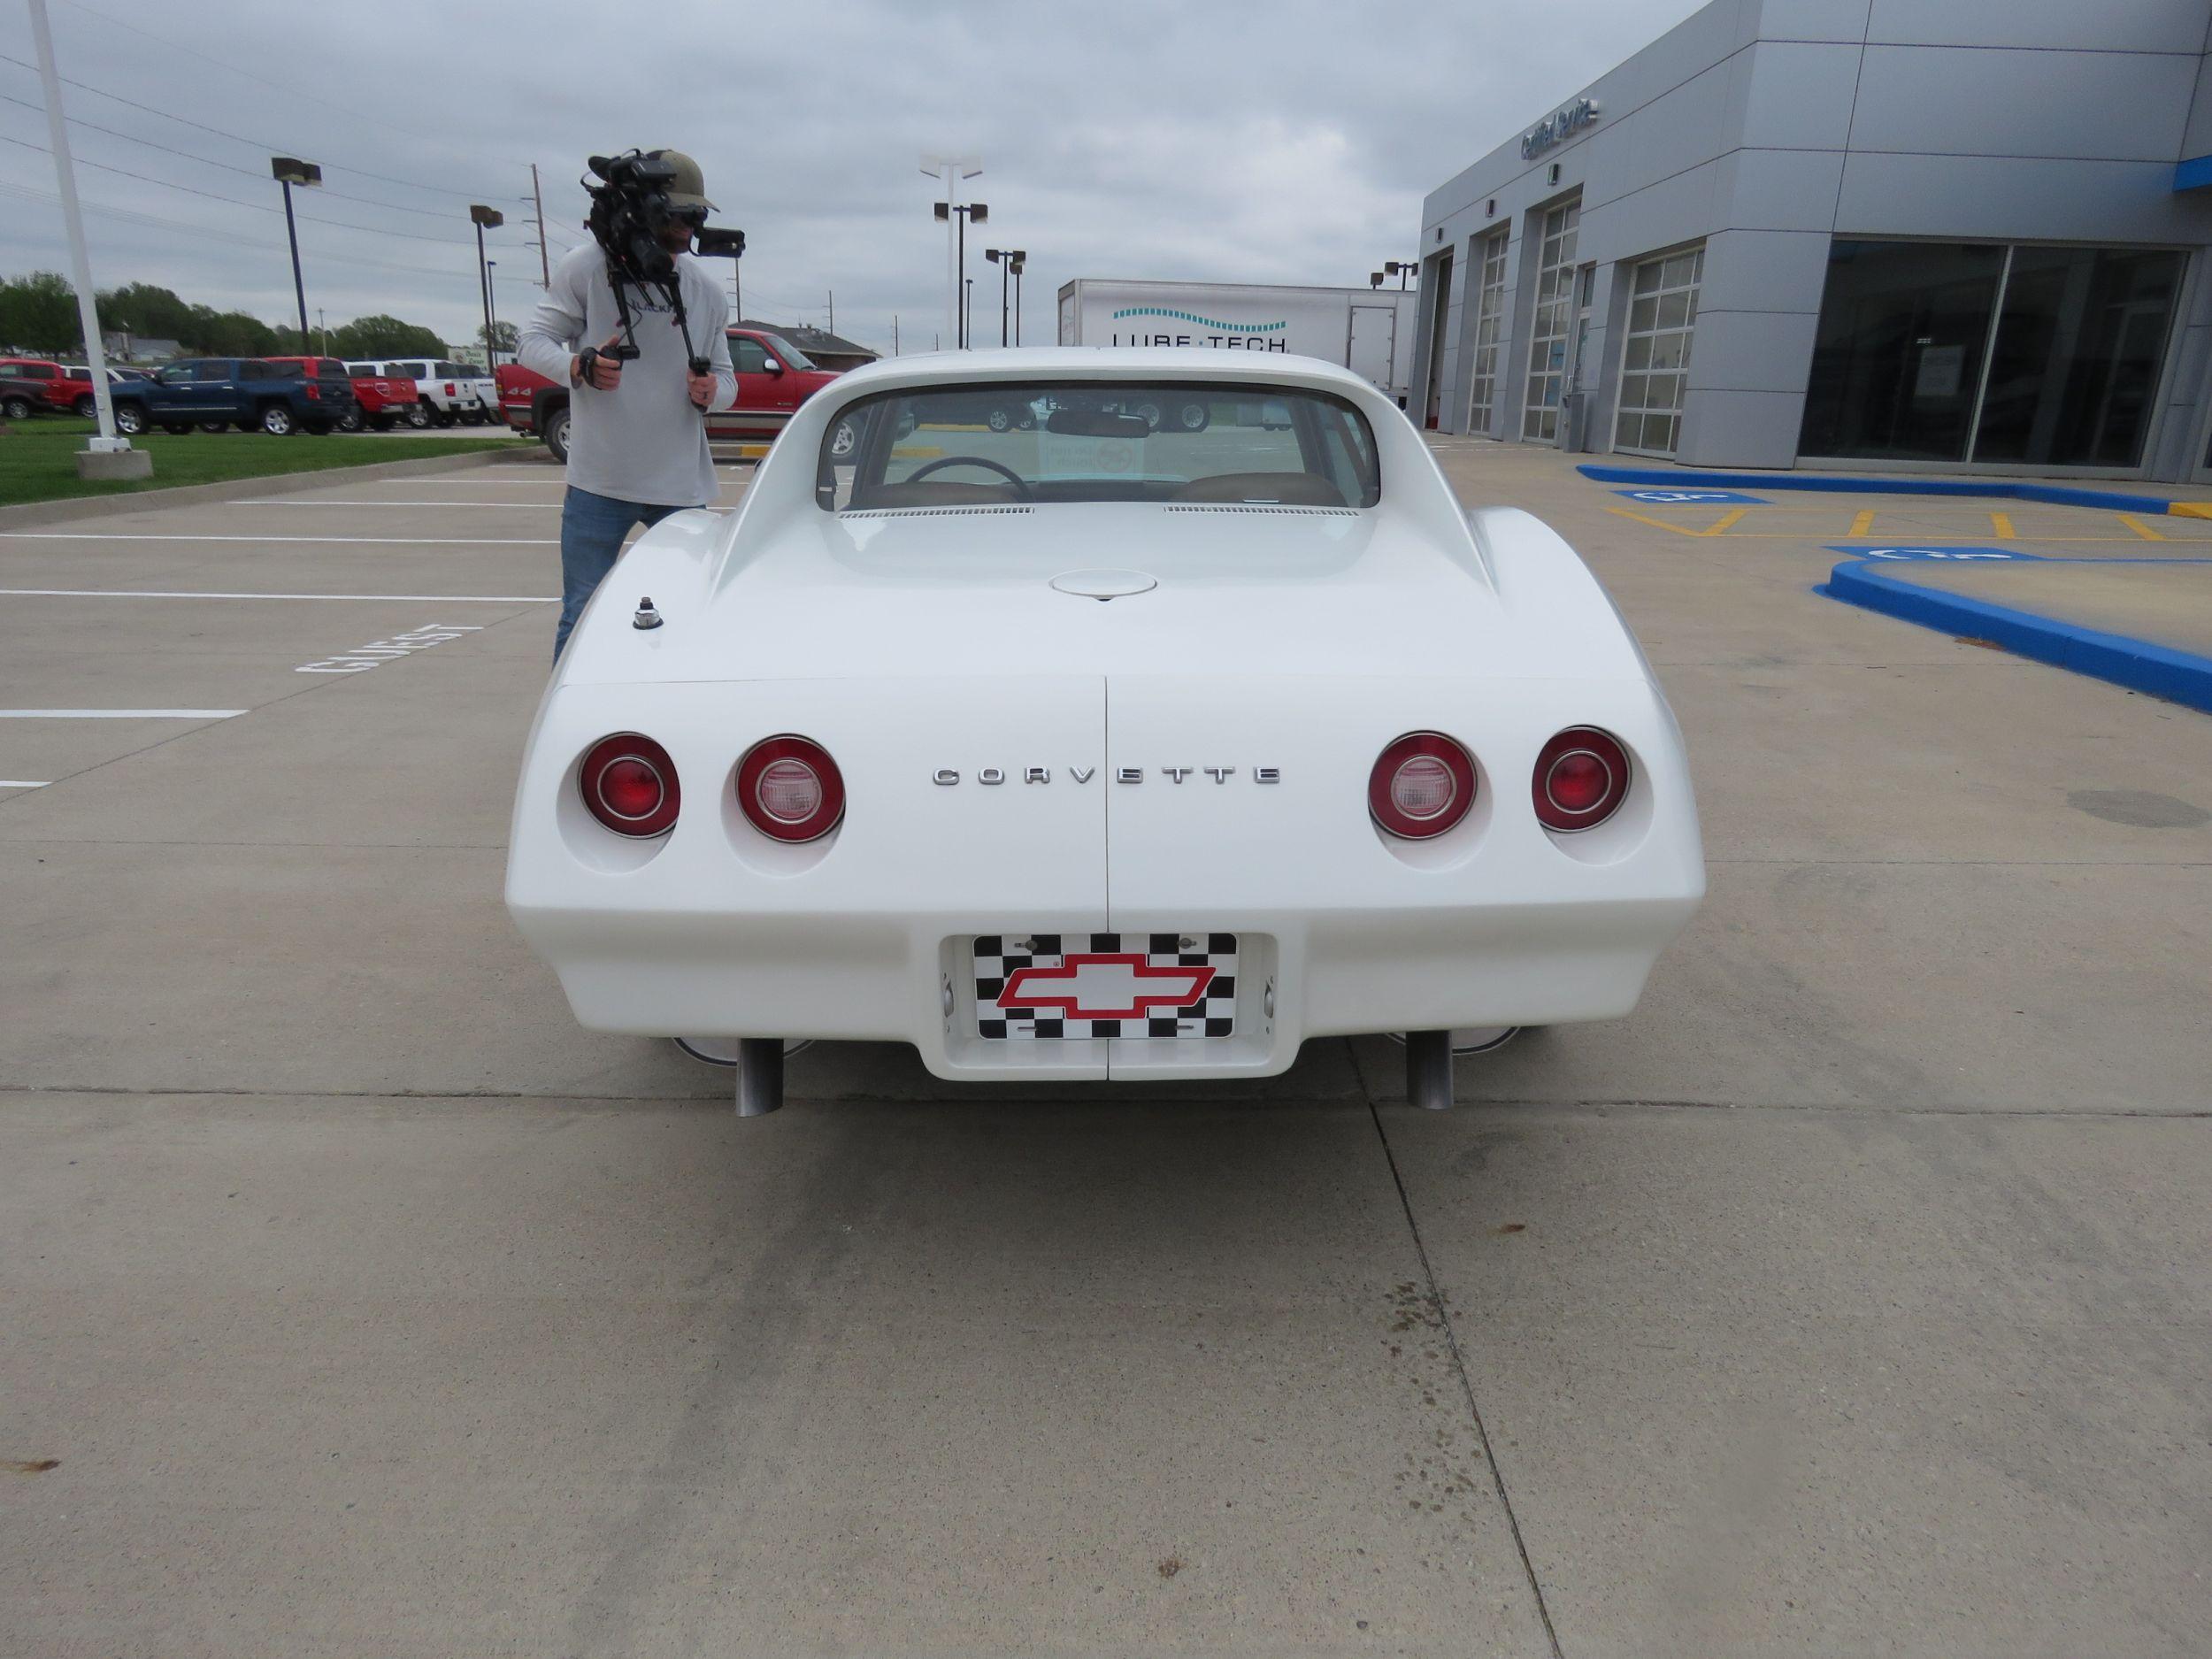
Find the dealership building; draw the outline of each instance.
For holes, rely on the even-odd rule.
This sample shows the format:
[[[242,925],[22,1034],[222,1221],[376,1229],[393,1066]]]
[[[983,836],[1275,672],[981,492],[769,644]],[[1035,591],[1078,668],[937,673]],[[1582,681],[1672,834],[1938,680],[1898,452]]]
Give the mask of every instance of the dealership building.
[[[1432,192],[1425,202],[1414,400],[1440,430],[1701,466],[2051,473],[2212,482],[2212,0],[1717,0]]]

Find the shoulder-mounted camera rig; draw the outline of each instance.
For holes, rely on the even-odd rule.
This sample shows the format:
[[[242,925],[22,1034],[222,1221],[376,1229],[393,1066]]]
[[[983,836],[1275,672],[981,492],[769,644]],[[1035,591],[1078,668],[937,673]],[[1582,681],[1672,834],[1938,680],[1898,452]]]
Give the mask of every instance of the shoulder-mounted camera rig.
[[[634,287],[656,292],[665,298],[683,334],[692,373],[708,373],[711,361],[697,350],[689,334],[676,257],[666,247],[666,234],[672,224],[685,223],[690,229],[700,256],[741,257],[746,242],[741,230],[706,228],[703,210],[677,207],[669,198],[676,168],[661,152],[634,150],[617,156],[588,157],[591,177],[580,180],[592,200],[586,225],[604,254],[624,338],[621,344],[593,354],[627,360],[639,357],[626,288]]]

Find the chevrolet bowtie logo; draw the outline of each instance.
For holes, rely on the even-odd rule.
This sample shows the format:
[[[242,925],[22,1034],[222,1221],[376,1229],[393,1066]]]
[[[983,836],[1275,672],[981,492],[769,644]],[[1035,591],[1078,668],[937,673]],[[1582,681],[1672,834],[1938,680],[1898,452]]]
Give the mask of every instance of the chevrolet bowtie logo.
[[[1057,968],[1025,967],[1010,975],[996,1001],[998,1008],[1049,1009],[1076,1019],[1137,1019],[1154,1012],[1180,1010],[1201,1000],[1216,972],[1212,967],[1153,966],[1140,953],[1122,954],[1070,954]]]

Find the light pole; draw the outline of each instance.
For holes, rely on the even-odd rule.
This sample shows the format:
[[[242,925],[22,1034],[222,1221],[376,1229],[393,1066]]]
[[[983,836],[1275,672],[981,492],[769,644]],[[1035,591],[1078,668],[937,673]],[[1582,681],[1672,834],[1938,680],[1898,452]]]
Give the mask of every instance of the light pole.
[[[938,204],[938,216],[941,219],[957,216],[955,262],[955,292],[956,316],[956,337],[957,349],[969,349],[972,343],[968,321],[970,307],[963,304],[963,284],[967,284],[966,297],[972,301],[972,279],[966,278],[964,262],[964,234],[970,221],[980,225],[987,220],[987,204],[978,203],[972,204]]]
[[[973,278],[964,278],[964,302],[963,316],[963,349],[972,349],[972,297]]]
[[[1406,291],[1409,279],[1417,269],[1417,262],[1402,262],[1392,260],[1385,262],[1384,272],[1385,275],[1395,275],[1400,279],[1401,291]]]
[[[495,357],[493,354],[492,342],[496,339],[495,260],[486,260],[486,273],[488,325],[488,361],[495,366]]]
[[[318,332],[320,337],[320,352],[326,356],[328,349],[328,335],[325,309],[318,306],[316,313]]]
[[[503,225],[503,215],[496,210],[484,204],[472,204],[469,211],[471,219],[475,227],[480,258],[480,281],[484,315],[484,334],[487,367],[496,368],[496,358],[492,326],[492,305],[488,266],[487,263],[483,234],[486,227],[495,228]]]
[[[979,175],[982,163],[977,156],[923,155],[920,170],[927,176],[941,178],[945,188],[943,200],[934,204],[934,217],[948,228],[948,250],[947,330],[959,338],[964,266],[964,235],[956,236],[955,212],[963,180]],[[964,233],[965,214],[960,216],[957,229]]]
[[[1017,252],[1010,264],[1014,291],[1014,343],[1018,347],[1021,340],[1021,280],[1025,266],[1025,253]]]
[[[273,176],[282,183],[287,224],[298,311],[299,336],[303,353],[313,355],[313,347],[308,326],[301,265],[292,200],[293,186],[319,187],[322,181],[321,169],[318,165],[291,157],[277,157],[271,159]]]
[[[1020,264],[1025,257],[1025,250],[1002,249],[986,249],[986,260],[1000,265],[1002,273],[1002,348],[1008,346],[1008,298],[1010,276],[1019,269]]]

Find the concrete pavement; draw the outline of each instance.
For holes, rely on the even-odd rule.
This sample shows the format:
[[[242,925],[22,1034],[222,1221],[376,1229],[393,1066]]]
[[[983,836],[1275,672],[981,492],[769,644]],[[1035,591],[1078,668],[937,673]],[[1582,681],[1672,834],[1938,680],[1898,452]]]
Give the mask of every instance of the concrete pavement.
[[[1393,1044],[1320,1042],[1271,1083],[974,1098],[897,1051],[819,1046],[793,1061],[790,1110],[739,1124],[718,1074],[654,1044],[579,1032],[498,901],[511,776],[551,637],[557,473],[539,462],[65,525],[97,541],[0,534],[0,707],[245,710],[232,717],[1,722],[0,799],[0,1586],[24,1653],[299,1654],[2193,1654],[2208,1621],[2212,1078],[2212,720],[1818,597],[1837,526],[1750,539],[1655,528],[1552,455],[1447,441],[1446,466],[1468,498],[1530,506],[1580,547],[1636,626],[1684,722],[1701,796],[1713,895],[1630,1020],[1533,1034],[1461,1070],[1457,1112],[1406,1110]],[[463,631],[355,674],[297,671],[428,627]],[[119,592],[388,597],[122,598]]]

